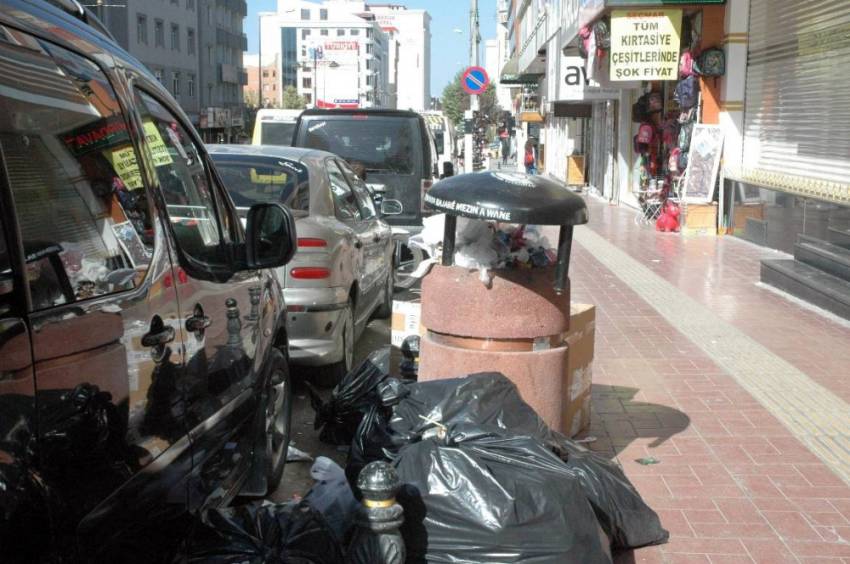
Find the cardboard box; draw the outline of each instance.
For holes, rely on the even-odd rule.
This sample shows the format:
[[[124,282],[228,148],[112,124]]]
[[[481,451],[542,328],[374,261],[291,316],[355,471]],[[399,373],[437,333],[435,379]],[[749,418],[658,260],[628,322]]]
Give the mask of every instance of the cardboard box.
[[[717,231],[717,204],[689,204],[686,205],[685,218],[685,222],[682,228],[684,234],[706,234],[715,235]]]
[[[568,356],[567,369],[563,386],[566,395],[562,410],[562,427],[561,432],[568,436],[573,437],[590,426],[591,408],[592,366],[594,353],[595,321],[595,305],[572,303],[570,315],[570,327],[566,339],[568,346]]]
[[[393,299],[391,325],[390,376],[399,376],[399,367],[403,358],[400,349],[401,345],[405,338],[411,335],[417,335],[421,337],[425,334],[425,329],[421,323],[421,295],[418,289],[403,292],[397,295],[398,299]]]

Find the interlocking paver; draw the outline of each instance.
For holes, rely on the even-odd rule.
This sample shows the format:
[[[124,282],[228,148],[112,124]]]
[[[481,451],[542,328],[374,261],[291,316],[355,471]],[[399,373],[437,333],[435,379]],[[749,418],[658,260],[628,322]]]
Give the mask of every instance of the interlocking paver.
[[[590,433],[598,438],[590,447],[616,458],[649,504],[658,511],[671,533],[670,544],[619,556],[614,562],[803,562],[805,558],[850,559],[846,535],[850,522],[850,487],[829,468],[830,450],[840,445],[841,420],[822,416],[822,410],[840,407],[850,396],[849,383],[830,384],[840,373],[829,349],[844,345],[835,355],[850,362],[850,331],[756,286],[759,251],[746,247],[743,258],[725,250],[724,244],[660,235],[608,220],[622,212],[606,209],[590,227],[643,263],[654,253],[662,262],[649,264],[654,278],[621,273],[608,255],[606,261],[578,235],[571,275],[574,301],[597,304],[596,357],[594,363],[594,411]],[[809,398],[813,382],[833,397],[792,422],[771,411],[794,409],[802,398]],[[684,297],[700,306],[683,313],[685,323],[658,305],[659,300],[676,301]],[[787,336],[777,315],[793,320],[808,332],[799,344]],[[729,337],[717,328],[732,327],[732,335],[748,341],[722,350],[706,345],[706,340],[729,341]],[[634,460],[647,456],[657,457],[662,463],[643,467]],[[743,386],[736,369],[755,373],[749,386]],[[756,339],[758,310],[763,310],[765,334]],[[665,239],[665,256],[659,257],[651,241]],[[788,383],[786,394],[776,394],[776,378]],[[758,371],[778,365],[783,370],[761,376]],[[730,356],[755,351],[759,354],[736,360]],[[729,284],[717,278],[719,270],[730,275]],[[786,358],[775,351],[791,345]],[[693,338],[696,327],[702,331],[700,339]],[[699,318],[708,309],[713,317]],[[743,311],[726,302],[742,304]]]

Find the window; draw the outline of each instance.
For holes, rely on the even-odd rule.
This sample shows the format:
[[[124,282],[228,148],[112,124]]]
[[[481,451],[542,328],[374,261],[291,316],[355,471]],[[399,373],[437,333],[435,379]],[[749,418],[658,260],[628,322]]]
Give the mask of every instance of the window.
[[[349,33],[350,33],[351,36],[359,36],[360,32],[360,30],[358,29],[351,29]]]
[[[320,35],[323,36],[328,36],[329,32],[329,30],[327,29],[321,29],[320,31]]]
[[[180,72],[174,72],[172,76],[172,93],[175,97],[179,97],[180,91]]]
[[[215,23],[211,5],[207,5],[207,19],[208,25],[213,26]]]
[[[307,46],[304,44],[302,44],[301,49],[301,57],[303,58],[307,56]]]
[[[186,8],[189,10],[194,10],[195,8],[195,0],[186,0]]]
[[[312,88],[312,81],[311,77],[302,77],[302,87],[305,88]]]
[[[373,200],[364,181],[356,174],[346,161],[338,159],[337,163],[346,176],[355,194],[360,209],[361,215],[364,220],[375,219],[377,215]]]
[[[304,98],[305,104],[309,104],[308,105],[312,103],[312,94],[310,93],[305,93],[301,96]]]
[[[345,34],[345,30],[342,28],[337,28],[337,36],[344,36]]]
[[[164,21],[157,19],[155,22],[155,46],[160,47],[164,47]]]
[[[138,13],[137,18],[137,42],[140,44],[148,44],[148,39],[147,16]]]
[[[194,55],[196,50],[195,41],[195,33],[194,29],[189,28],[187,31],[187,51],[189,55]]]
[[[311,30],[309,29],[302,29],[301,31],[301,35],[302,39],[305,39],[311,35]]]
[[[189,97],[195,97],[195,78],[194,74],[189,74],[187,81],[187,89]]]
[[[328,10],[326,9],[320,9],[320,20],[327,20],[328,18]]]
[[[99,67],[87,59],[48,43],[31,40],[14,48],[3,48],[4,59],[13,67],[29,69],[26,75],[7,73],[3,79],[7,88],[0,95],[0,107],[6,119],[0,121],[0,141],[27,259],[26,272],[34,311],[134,288],[145,278],[153,255],[155,237],[150,204],[137,159],[117,97]],[[45,85],[61,88],[61,98]]]
[[[193,270],[194,265],[223,265],[225,261],[220,244],[221,237],[212,187],[200,153],[189,134],[169,110],[147,94],[137,91],[136,96],[146,128],[148,149],[152,152],[160,189],[166,204],[166,209],[179,250],[186,260],[181,260],[181,265],[188,270]],[[150,143],[151,135],[155,135],[155,143]]]
[[[262,75],[264,78],[268,78],[269,76],[269,72],[268,70],[264,70],[262,71]]]
[[[171,4],[175,5],[179,5],[179,0],[171,0]]]
[[[179,24],[171,24],[171,49],[180,51],[179,30]]]
[[[302,8],[300,12],[301,18],[301,20],[310,20],[310,11],[311,10]]]
[[[213,159],[224,186],[226,186],[233,202],[238,208],[249,208],[256,203],[273,202],[284,204],[294,211],[309,212],[309,176],[307,168],[301,163],[289,159],[245,157],[237,155],[212,155]],[[291,133],[288,139],[280,139],[280,144],[289,144],[291,140]],[[263,124],[264,133],[267,124]]]
[[[346,221],[361,221],[361,216],[360,210],[353,192],[346,179],[344,174],[339,168],[334,159],[326,159],[326,167],[330,181],[330,185],[335,205],[336,214],[339,219]]]
[[[373,46],[371,43],[367,43],[366,46],[366,52],[367,54],[371,54],[373,50]]]
[[[371,38],[373,34],[373,30],[371,28],[367,28],[366,31],[366,36],[367,38]]]

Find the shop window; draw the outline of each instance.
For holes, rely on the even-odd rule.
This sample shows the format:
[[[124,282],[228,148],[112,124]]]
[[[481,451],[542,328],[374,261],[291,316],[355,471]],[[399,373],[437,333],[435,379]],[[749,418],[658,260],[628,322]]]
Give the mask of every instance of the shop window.
[[[26,78],[11,74],[5,78],[10,88],[0,94],[0,104],[7,119],[0,122],[0,140],[27,261],[26,271],[34,311],[137,287],[146,275],[153,254],[155,237],[151,209],[136,156],[120,106],[107,78],[94,63],[71,52],[44,42],[28,42],[29,49],[0,43],[0,53],[15,66],[31,69]],[[53,94],[60,89],[63,94],[61,99]]]

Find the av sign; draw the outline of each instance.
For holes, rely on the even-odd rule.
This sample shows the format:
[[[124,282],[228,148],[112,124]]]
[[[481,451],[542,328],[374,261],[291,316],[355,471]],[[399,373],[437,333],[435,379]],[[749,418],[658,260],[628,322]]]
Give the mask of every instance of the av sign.
[[[619,84],[615,87],[608,85],[606,81],[600,77],[592,78],[588,76],[585,59],[578,56],[561,57],[560,79],[557,101],[585,101],[614,99],[619,97],[620,90],[632,86]]]

